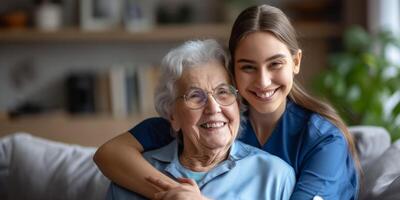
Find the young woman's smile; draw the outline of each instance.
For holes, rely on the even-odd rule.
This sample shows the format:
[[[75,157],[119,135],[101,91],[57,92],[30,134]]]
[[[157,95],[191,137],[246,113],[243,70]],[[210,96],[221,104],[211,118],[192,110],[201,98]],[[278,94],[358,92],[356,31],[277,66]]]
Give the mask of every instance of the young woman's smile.
[[[292,88],[294,75],[299,72],[301,53],[292,55],[286,45],[271,34],[267,32],[256,32],[248,35],[240,41],[236,50],[234,58],[236,84],[241,95],[251,106],[255,110],[260,113],[268,114],[278,112],[283,112],[285,105],[287,96]]]
[[[253,92],[260,101],[266,101],[264,102],[271,101],[272,101],[273,98],[279,89],[279,87],[278,87],[274,89],[267,89],[263,90],[263,89],[251,91],[249,92]]]

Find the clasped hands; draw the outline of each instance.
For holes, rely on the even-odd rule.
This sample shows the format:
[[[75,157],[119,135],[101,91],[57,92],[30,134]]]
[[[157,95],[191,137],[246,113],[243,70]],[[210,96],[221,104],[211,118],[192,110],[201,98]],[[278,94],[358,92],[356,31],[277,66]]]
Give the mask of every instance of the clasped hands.
[[[150,177],[147,177],[146,180],[158,188],[160,188],[161,191],[155,194],[153,198],[153,200],[209,200],[208,198],[202,195],[199,188],[194,180],[186,178],[178,178],[179,185],[178,186],[170,184],[164,181]]]

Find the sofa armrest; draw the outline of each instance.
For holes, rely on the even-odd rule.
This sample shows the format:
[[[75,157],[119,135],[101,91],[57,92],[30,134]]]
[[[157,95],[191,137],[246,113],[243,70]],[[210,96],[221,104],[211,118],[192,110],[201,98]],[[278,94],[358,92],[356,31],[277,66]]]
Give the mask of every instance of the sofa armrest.
[[[400,139],[394,143],[380,156],[368,165],[366,166],[364,179],[364,184],[360,194],[360,200],[376,199],[385,200],[399,199],[400,195],[400,155]]]
[[[85,147],[57,142],[35,137],[28,134],[14,134],[0,139],[1,148],[7,149],[4,154],[7,157],[1,157],[0,162],[4,170],[8,164],[8,170],[6,175],[0,177],[8,182],[7,195],[8,199],[39,199],[43,200],[48,199],[104,199],[109,182],[97,168],[92,159],[95,148],[91,147]],[[0,183],[5,181],[1,179]]]

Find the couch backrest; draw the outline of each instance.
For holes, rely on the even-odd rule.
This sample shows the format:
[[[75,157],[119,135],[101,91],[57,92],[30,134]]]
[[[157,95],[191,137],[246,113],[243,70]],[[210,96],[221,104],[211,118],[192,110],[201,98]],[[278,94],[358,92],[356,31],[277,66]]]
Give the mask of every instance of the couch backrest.
[[[96,149],[92,147],[85,147],[74,145],[70,145],[34,137],[28,134],[23,133],[19,133],[5,137],[0,140],[0,189],[0,199],[30,199],[34,200],[59,199],[104,199],[109,183],[108,179],[104,177],[92,160],[92,156]]]

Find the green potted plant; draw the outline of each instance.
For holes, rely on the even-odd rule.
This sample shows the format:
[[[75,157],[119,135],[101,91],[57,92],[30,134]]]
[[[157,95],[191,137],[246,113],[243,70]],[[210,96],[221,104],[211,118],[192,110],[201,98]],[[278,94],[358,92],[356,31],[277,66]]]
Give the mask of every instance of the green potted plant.
[[[370,34],[360,27],[352,27],[345,32],[344,37],[344,47],[343,51],[331,55],[329,61],[329,68],[317,78],[314,84],[316,92],[330,101],[344,119],[350,125],[375,125],[385,127],[391,134],[393,140],[400,138],[400,64],[391,62],[388,56],[388,48],[396,48],[400,53],[400,40],[396,38],[389,32],[383,31],[375,35]]]

